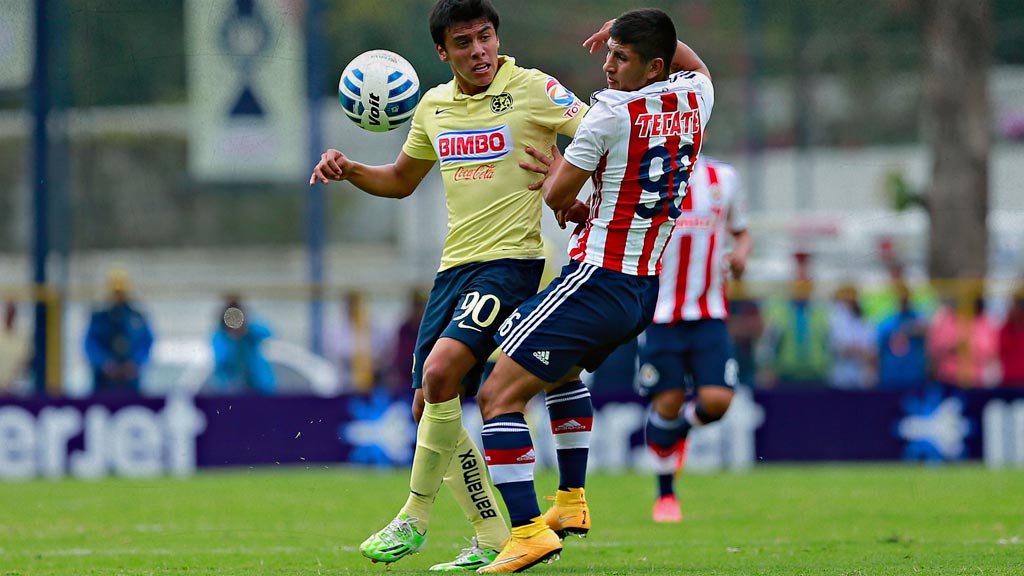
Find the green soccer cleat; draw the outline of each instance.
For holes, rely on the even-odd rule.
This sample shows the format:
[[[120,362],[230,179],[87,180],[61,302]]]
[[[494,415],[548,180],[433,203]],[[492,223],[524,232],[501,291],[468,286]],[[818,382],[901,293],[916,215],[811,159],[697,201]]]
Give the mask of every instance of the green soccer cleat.
[[[431,566],[428,571],[442,572],[451,571],[471,571],[491,563],[498,555],[500,551],[493,549],[481,549],[475,536],[470,541],[471,546],[463,549],[459,555],[451,562],[441,563]]]
[[[391,563],[417,552],[423,547],[426,541],[426,535],[416,530],[413,525],[417,523],[418,519],[405,514],[401,514],[382,529],[365,540],[360,546],[361,553],[375,563],[380,562]]]

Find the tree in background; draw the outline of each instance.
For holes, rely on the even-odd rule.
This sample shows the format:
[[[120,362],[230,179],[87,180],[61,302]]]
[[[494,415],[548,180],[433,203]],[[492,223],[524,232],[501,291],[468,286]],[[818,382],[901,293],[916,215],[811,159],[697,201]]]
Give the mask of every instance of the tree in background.
[[[992,54],[992,28],[989,0],[924,0],[923,7],[926,28],[927,60],[925,75],[925,133],[932,155],[932,177],[926,196],[931,225],[928,254],[928,270],[931,277],[938,279],[984,279],[987,272],[988,234],[986,219],[989,210],[988,163],[990,144],[990,110],[987,85]]]

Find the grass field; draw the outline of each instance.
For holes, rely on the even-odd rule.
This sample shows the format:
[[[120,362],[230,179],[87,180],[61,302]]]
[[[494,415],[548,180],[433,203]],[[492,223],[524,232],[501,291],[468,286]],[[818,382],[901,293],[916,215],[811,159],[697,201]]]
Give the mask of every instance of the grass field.
[[[596,522],[588,540],[568,539],[560,561],[530,569],[531,574],[841,575],[1019,575],[1024,574],[1024,471],[992,472],[979,467],[766,466],[747,474],[689,475],[679,481],[686,519],[679,525],[654,525],[649,517],[654,481],[642,475],[591,475],[587,492]],[[382,472],[334,468],[310,470],[272,470],[207,473],[188,479],[74,481],[70,480],[0,484],[0,575],[285,575],[384,574],[384,565],[373,565],[358,554],[358,542],[388,521],[405,499],[406,471]],[[431,564],[451,559],[463,545],[469,529],[450,497],[440,495],[425,550],[392,566],[390,574],[424,573]],[[552,487],[556,477],[543,474],[539,484]]]

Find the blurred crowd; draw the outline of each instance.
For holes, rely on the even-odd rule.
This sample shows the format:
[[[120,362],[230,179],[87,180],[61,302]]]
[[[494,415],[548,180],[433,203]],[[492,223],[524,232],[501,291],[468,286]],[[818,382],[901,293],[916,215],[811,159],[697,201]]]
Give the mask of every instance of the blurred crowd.
[[[810,253],[796,252],[794,276],[785,295],[758,300],[746,294],[743,285],[735,285],[731,306],[730,329],[735,341],[742,382],[758,388],[828,387],[851,390],[880,389],[887,390],[916,388],[933,382],[965,388],[989,388],[999,386],[1024,386],[1024,283],[1010,295],[1006,313],[998,318],[989,313],[981,283],[908,284],[898,264],[889,265],[889,281],[883,286],[864,290],[851,283],[838,286],[830,295],[822,295],[810,274]]]
[[[966,388],[1024,385],[1024,282],[999,303],[1005,314],[991,315],[980,284],[937,286],[926,282],[910,284],[903,277],[901,266],[889,266],[889,281],[881,286],[860,287],[851,282],[821,290],[812,277],[810,253],[794,253],[794,275],[785,290],[762,294],[741,282],[731,284],[729,329],[734,341],[740,383],[760,389],[831,388],[850,390],[912,389],[936,382]],[[354,393],[381,390],[396,394],[408,392],[411,380],[412,357],[426,296],[419,290],[409,295],[397,325],[376,323],[365,293],[354,291],[342,295],[338,317],[327,322],[324,338],[324,359],[331,390]],[[272,327],[245,303],[241,294],[225,294],[217,318],[213,320],[205,350],[194,350],[194,356],[209,359],[192,391],[202,394],[274,394],[312,391],[302,381],[302,366],[287,367],[269,355],[274,338]],[[143,391],[156,338],[144,307],[132,295],[130,278],[117,269],[108,275],[106,299],[95,306],[81,343],[91,371],[93,394],[131,394]],[[30,332],[19,321],[17,304],[9,299],[3,306],[3,323],[0,329],[0,394],[30,394],[32,350]],[[590,381],[596,392],[630,389],[637,347],[623,346]]]
[[[323,358],[297,345],[277,341],[271,326],[236,293],[225,294],[205,342],[186,341],[184,348],[162,360],[174,366],[160,366],[153,353],[157,339],[144,304],[133,294],[130,277],[120,269],[108,273],[105,298],[94,305],[80,343],[89,368],[91,394],[100,395],[164,394],[178,387],[193,393],[210,395],[366,392],[382,388],[394,393],[407,392],[411,386],[412,358],[418,328],[426,300],[418,289],[409,295],[403,314],[396,326],[388,327],[374,323],[364,293],[354,291],[343,294],[339,316],[326,322]],[[3,305],[3,324],[0,328],[0,395],[30,395],[33,391],[32,365],[33,355],[31,332],[24,322],[19,323],[18,302],[9,298]],[[160,386],[154,386],[155,371],[161,371]]]

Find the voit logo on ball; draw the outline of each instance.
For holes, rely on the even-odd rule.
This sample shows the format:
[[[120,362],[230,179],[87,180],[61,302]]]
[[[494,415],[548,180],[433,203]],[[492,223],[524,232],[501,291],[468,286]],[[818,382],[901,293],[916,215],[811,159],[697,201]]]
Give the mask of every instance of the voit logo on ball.
[[[386,50],[372,50],[358,56],[350,62],[343,72],[339,82],[339,100],[347,116],[362,128],[375,132],[382,132],[394,129],[411,118],[420,99],[418,77],[411,64],[399,55]]]

